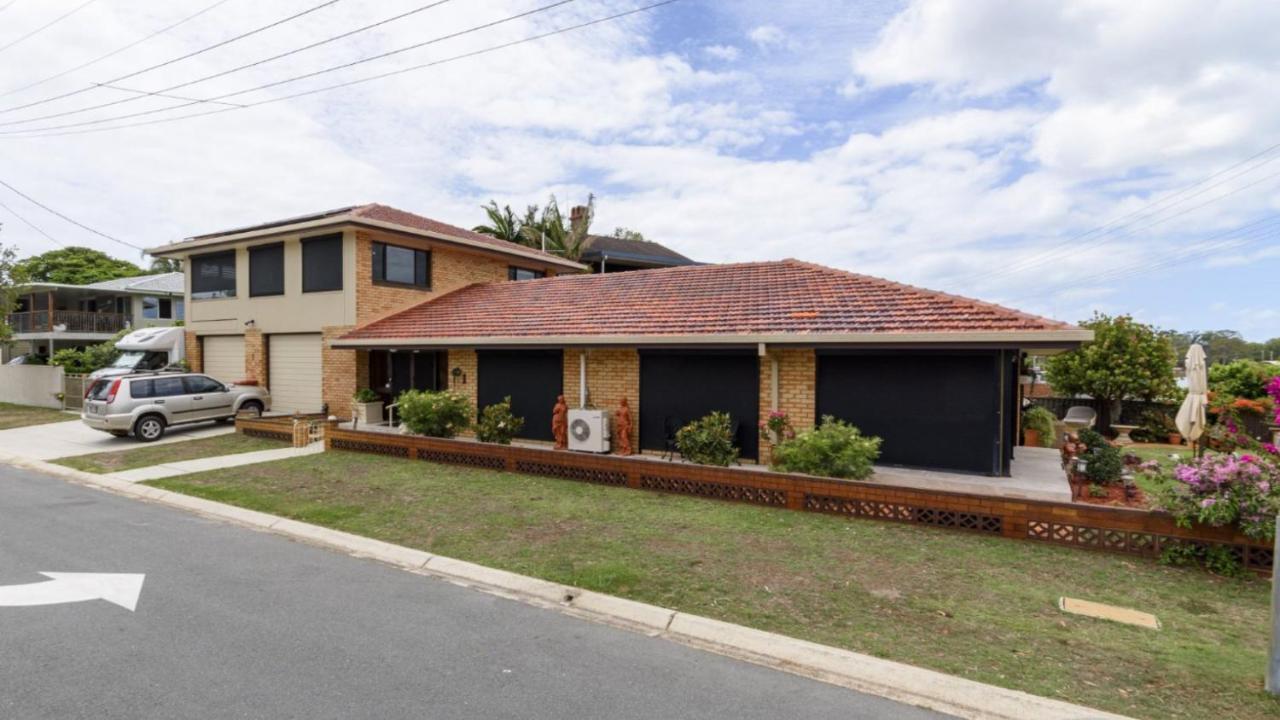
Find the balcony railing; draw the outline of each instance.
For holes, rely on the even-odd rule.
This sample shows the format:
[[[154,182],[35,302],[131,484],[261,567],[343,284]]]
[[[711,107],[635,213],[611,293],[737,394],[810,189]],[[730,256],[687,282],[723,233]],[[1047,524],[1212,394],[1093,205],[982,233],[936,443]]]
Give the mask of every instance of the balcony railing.
[[[8,323],[14,333],[42,333],[60,331],[75,333],[114,333],[126,328],[129,317],[127,314],[58,310],[53,311],[42,310],[37,311],[13,313],[8,316]]]

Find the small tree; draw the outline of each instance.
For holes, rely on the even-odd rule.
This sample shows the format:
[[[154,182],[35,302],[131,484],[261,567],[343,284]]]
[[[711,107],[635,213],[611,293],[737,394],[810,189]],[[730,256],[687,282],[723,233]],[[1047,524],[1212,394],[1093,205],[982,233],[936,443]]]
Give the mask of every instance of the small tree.
[[[18,291],[18,283],[15,277],[16,250],[12,247],[0,246],[0,316],[6,317],[13,311],[17,301]],[[12,329],[7,322],[0,322],[0,343],[10,344],[12,335]]]
[[[1127,399],[1157,400],[1173,396],[1176,390],[1173,371],[1175,361],[1173,347],[1168,337],[1159,333],[1151,326],[1136,322],[1128,315],[1112,317],[1100,313],[1080,324],[1096,334],[1093,341],[1073,351],[1050,357],[1047,363],[1048,380],[1057,391],[1071,395],[1087,395],[1102,401],[1098,426],[1108,428],[1112,421],[1112,405]]]
[[[18,261],[14,267],[15,276],[21,281],[32,282],[48,282],[81,285],[108,280],[141,275],[145,272],[133,263],[115,258],[100,251],[89,248],[72,246],[54,250]]]

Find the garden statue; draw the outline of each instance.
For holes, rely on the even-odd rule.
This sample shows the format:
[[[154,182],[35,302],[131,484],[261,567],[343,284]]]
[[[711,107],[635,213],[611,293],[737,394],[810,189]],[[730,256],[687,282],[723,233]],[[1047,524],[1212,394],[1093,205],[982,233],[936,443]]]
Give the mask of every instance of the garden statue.
[[[567,418],[568,408],[563,395],[559,395],[556,404],[553,409],[552,422],[552,432],[554,437],[556,449],[567,449],[568,422]]]
[[[632,454],[631,436],[632,426],[632,419],[627,399],[623,397],[620,402],[620,407],[616,412],[614,433],[617,446],[617,454],[627,456]]]

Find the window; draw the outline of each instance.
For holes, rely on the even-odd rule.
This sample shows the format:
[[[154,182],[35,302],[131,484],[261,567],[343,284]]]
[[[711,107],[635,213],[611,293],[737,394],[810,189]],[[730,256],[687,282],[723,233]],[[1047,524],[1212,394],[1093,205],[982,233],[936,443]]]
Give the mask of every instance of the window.
[[[282,243],[249,248],[249,297],[280,295],[284,294],[284,251]]]
[[[196,375],[183,377],[187,394],[194,394],[224,392],[225,388],[221,383],[206,376]]]
[[[302,292],[315,292],[341,290],[343,286],[342,249],[342,233],[302,239],[303,272],[302,285]]]
[[[372,278],[375,283],[411,286],[429,289],[431,285],[430,279],[431,255],[430,251],[402,247],[375,242],[372,246]]]
[[[185,320],[185,305],[183,299],[176,299],[173,301],[174,305],[174,315],[173,319],[178,320]]]
[[[192,299],[203,299],[235,297],[236,291],[235,250],[227,251],[192,257],[191,293]]]
[[[157,378],[152,381],[154,384],[152,397],[168,397],[177,396],[185,394],[183,379],[180,377],[167,377],[163,378]]]
[[[153,397],[154,391],[154,384],[153,380],[135,380],[130,383],[130,393],[132,398],[137,399],[143,399]]]
[[[142,298],[143,315],[144,319],[173,319],[173,301],[168,298],[160,298],[147,296]]]
[[[521,267],[511,266],[509,269],[509,280],[516,281],[530,280],[544,278],[547,274],[542,270],[535,270]]]

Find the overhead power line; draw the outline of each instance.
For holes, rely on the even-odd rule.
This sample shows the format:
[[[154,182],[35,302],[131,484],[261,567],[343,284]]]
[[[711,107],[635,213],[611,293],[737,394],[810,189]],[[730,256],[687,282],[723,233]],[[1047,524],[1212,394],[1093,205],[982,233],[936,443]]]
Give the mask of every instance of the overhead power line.
[[[8,0],[10,1],[0,6],[0,12],[3,12],[19,1],[17,0]]]
[[[0,185],[8,189],[20,197],[63,220],[94,234],[111,241],[140,251],[145,251],[142,247],[115,237],[84,224],[38,201],[19,190],[4,180],[0,180]]]
[[[105,85],[115,84],[127,79],[195,57],[295,20],[337,3],[342,0],[326,0],[326,1],[284,18],[239,34],[216,43],[145,68],[101,82]],[[0,109],[0,114],[7,113],[44,104],[94,90],[93,85],[17,106]]]
[[[250,108],[299,98],[333,90],[345,88],[442,65],[546,39],[551,37],[653,10],[680,1],[676,0],[663,0],[635,8],[515,40],[436,60],[365,77],[246,104],[242,107],[227,107],[173,117],[160,118],[100,128],[90,128],[57,132],[43,132],[40,128],[9,132],[16,138],[37,138],[84,134],[173,122]],[[325,73],[339,68],[332,68],[307,75],[200,101],[207,103]],[[514,18],[509,18],[455,34],[463,34],[501,23]],[[184,106],[174,106],[163,110],[169,110]]]
[[[84,2],[52,20],[44,25],[37,28],[0,47],[0,53],[5,51],[23,42],[76,13],[97,0],[86,0]],[[7,10],[8,5],[4,6]]]
[[[65,70],[37,81],[0,93],[0,98],[4,97],[36,87],[83,69],[131,49],[151,39],[174,29],[211,11],[230,0],[219,0],[210,5],[169,25],[152,32],[126,45]]]
[[[4,209],[30,228],[51,242],[61,247],[67,247],[66,244],[58,240],[4,203],[0,201],[0,209]]]
[[[96,105],[12,121],[0,122],[0,126],[23,124],[48,119],[68,116],[128,103],[143,99],[149,96],[163,96],[177,90],[210,80],[222,77],[284,58],[356,35],[434,8],[453,0],[436,0],[429,3],[391,17],[358,28],[265,58],[174,85],[152,91],[138,91],[137,95]],[[112,83],[100,83],[101,86],[112,86]],[[575,0],[564,0],[570,2]]]

